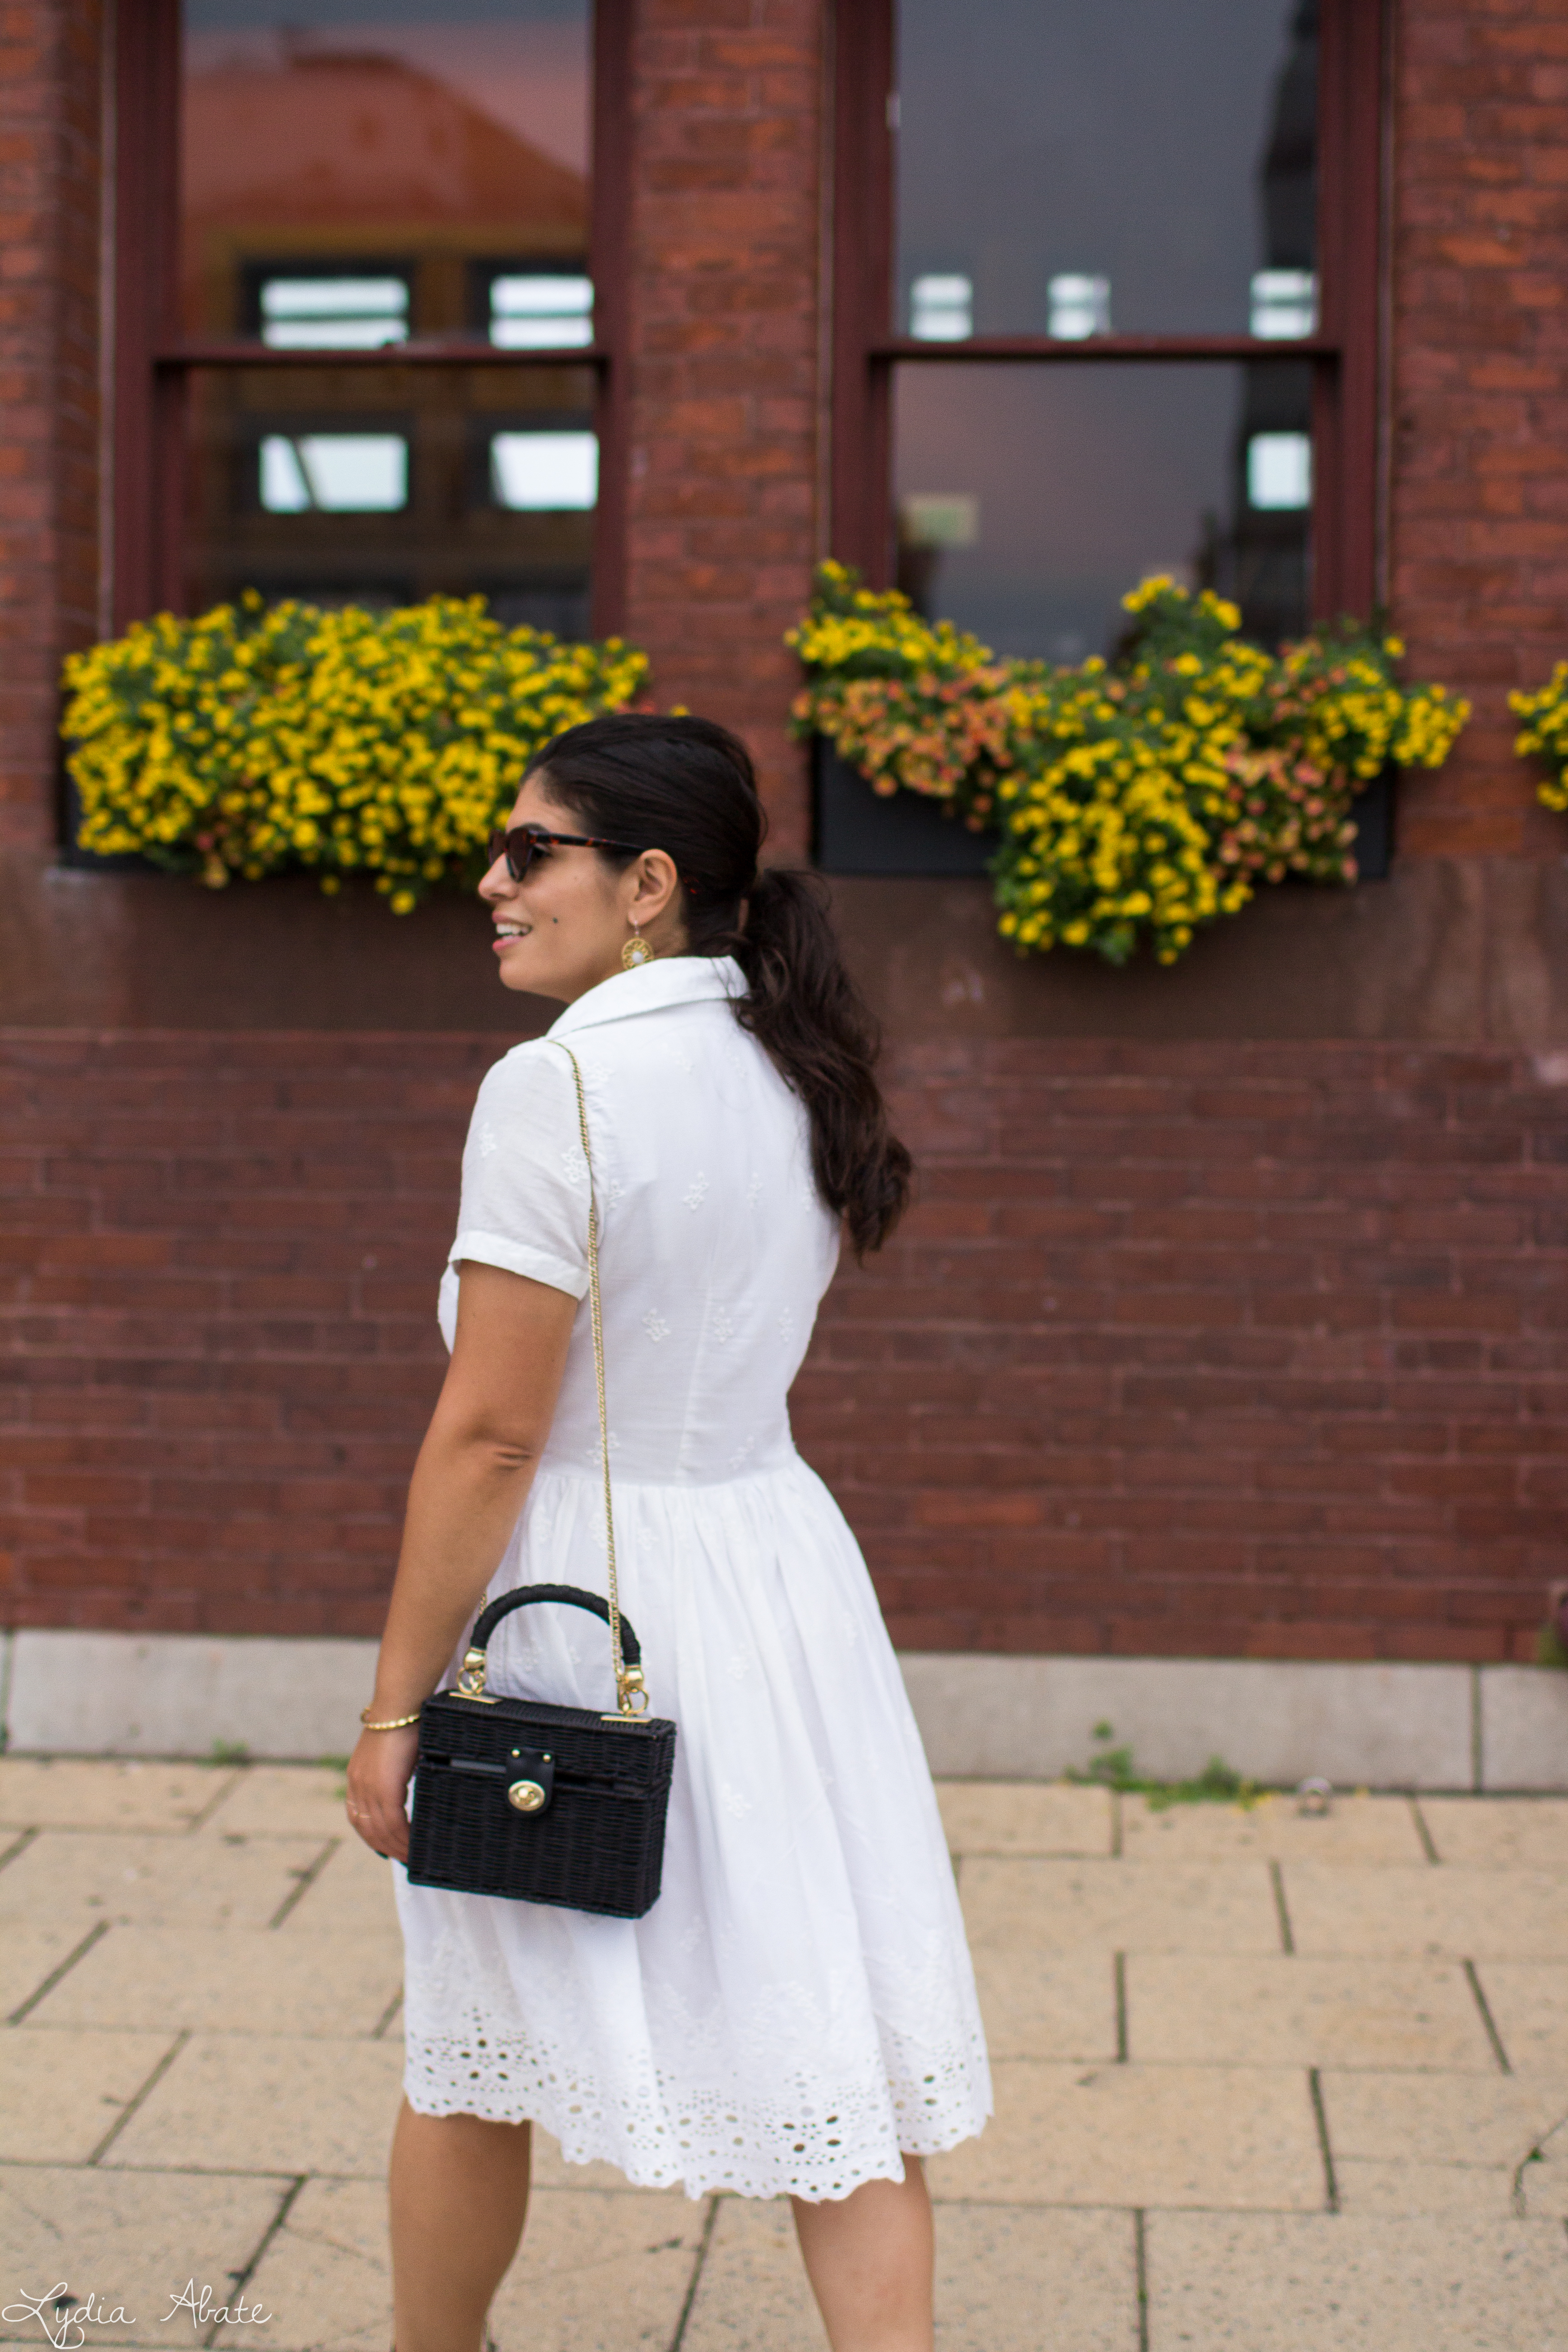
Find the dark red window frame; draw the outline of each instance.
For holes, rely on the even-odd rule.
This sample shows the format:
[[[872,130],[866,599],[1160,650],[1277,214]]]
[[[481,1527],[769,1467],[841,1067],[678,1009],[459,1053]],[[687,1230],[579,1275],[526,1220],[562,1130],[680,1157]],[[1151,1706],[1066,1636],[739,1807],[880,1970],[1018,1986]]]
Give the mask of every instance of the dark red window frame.
[[[600,460],[592,558],[593,627],[602,636],[621,629],[625,606],[626,372],[624,358],[629,196],[629,71],[632,0],[594,0],[590,270],[595,287],[594,345],[499,352],[472,338],[423,338],[376,351],[272,351],[253,341],[195,340],[184,335],[178,312],[181,86],[181,0],[112,0],[114,142],[111,284],[114,341],[112,458],[112,621],[117,630],[155,611],[183,609],[185,422],[191,370],[286,366],[492,368],[521,374],[564,363],[594,369]]]
[[[896,0],[855,0],[836,11],[831,551],[879,588],[890,584],[893,557],[890,414],[893,368],[899,363],[991,366],[1016,363],[1181,364],[1219,360],[1306,360],[1311,364],[1314,489],[1311,514],[1312,615],[1367,614],[1379,600],[1383,565],[1379,430],[1380,291],[1384,276],[1384,139],[1388,0],[1323,0],[1320,27],[1318,234],[1322,317],[1316,335],[1288,343],[1243,336],[1106,335],[1071,342],[1039,335],[977,336],[960,341],[921,341],[891,333],[896,151]]]

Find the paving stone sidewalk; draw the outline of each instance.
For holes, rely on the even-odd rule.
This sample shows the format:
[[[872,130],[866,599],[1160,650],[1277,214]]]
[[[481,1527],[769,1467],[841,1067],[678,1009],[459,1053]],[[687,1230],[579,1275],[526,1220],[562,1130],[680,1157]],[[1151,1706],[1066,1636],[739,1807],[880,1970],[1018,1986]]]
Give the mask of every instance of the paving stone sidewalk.
[[[1568,2340],[1568,1801],[1341,1795],[1327,1818],[1302,1818],[1291,1799],[1158,1811],[1097,1789],[954,1782],[942,1791],[985,2007],[999,2104],[987,2133],[930,2168],[939,2208],[941,2352],[1558,2352]],[[0,2005],[7,2019],[0,2107],[0,2343],[46,2341],[17,2299],[55,2286],[136,2320],[81,2330],[91,2345],[210,2343],[277,2352],[384,2352],[390,2343],[383,2175],[400,2072],[399,1946],[386,1868],[344,1832],[340,1776],[330,1768],[5,1759],[0,1761]],[[822,2352],[785,2207],[632,2189],[608,2167],[570,2168],[545,2144],[529,2236],[492,2315],[501,2352]],[[242,2291],[268,2323],[214,2326],[170,2301],[192,2281],[213,2310]]]

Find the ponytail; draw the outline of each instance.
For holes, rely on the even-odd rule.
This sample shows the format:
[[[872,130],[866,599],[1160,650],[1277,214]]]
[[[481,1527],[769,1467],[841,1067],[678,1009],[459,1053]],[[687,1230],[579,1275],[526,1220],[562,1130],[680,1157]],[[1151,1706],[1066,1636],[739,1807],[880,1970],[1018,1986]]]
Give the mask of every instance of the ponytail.
[[[826,907],[826,892],[815,875],[780,868],[761,871],[748,896],[745,925],[731,950],[748,982],[748,993],[736,1005],[737,1019],[765,1050],[809,1111],[814,1173],[822,1196],[841,1216],[858,1258],[882,1245],[908,1202],[912,1167],[910,1152],[890,1132],[874,1068],[879,1044],[876,1022],[844,966]]]
[[[595,835],[666,850],[680,875],[682,915],[691,954],[736,959],[748,985],[735,1007],[737,1021],[761,1044],[808,1113],[814,1172],[822,1198],[841,1219],[858,1258],[882,1245],[908,1202],[912,1170],[911,1155],[891,1133],[875,1073],[879,1040],[876,1021],[843,964],[820,879],[809,873],[756,866],[767,825],[746,747],[723,727],[698,718],[621,712],[587,722],[556,736],[529,764],[550,799],[576,812]],[[600,848],[596,855],[623,868],[636,853]]]

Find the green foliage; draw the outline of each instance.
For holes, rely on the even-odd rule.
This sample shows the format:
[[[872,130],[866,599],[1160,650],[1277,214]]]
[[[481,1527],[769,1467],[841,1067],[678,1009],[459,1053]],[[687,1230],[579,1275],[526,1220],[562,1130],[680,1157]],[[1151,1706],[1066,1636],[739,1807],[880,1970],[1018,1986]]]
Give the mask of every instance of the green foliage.
[[[1119,1792],[1144,1794],[1151,1811],[1161,1811],[1178,1804],[1230,1803],[1249,1811],[1265,1794],[1257,1783],[1233,1771],[1219,1756],[1212,1756],[1203,1772],[1192,1780],[1164,1781],[1139,1772],[1131,1745],[1102,1748],[1083,1769],[1069,1768],[1066,1779],[1076,1785],[1102,1786]],[[1107,1742],[1114,1738],[1113,1727],[1102,1722],[1094,1727],[1096,1742]]]
[[[1568,1652],[1554,1624],[1549,1622],[1539,1629],[1535,1638],[1534,1663],[1542,1666],[1559,1669],[1568,1669]]]

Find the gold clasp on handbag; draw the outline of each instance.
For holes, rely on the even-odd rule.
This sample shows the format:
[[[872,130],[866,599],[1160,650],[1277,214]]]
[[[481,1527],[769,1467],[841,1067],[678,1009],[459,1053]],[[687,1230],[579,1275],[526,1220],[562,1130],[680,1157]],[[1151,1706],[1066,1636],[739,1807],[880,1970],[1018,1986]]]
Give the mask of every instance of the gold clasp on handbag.
[[[627,1666],[622,1672],[618,1683],[620,1712],[626,1715],[640,1715],[647,1712],[650,1702],[640,1666]]]
[[[497,1703],[494,1698],[487,1696],[484,1689],[487,1669],[486,1652],[479,1648],[470,1648],[466,1654],[456,1685],[458,1695],[468,1700],[489,1704]]]
[[[616,1712],[601,1715],[600,1721],[626,1727],[649,1711],[650,1702],[640,1666],[623,1667],[617,1678],[618,1707]],[[640,1706],[633,1703],[640,1698]]]

